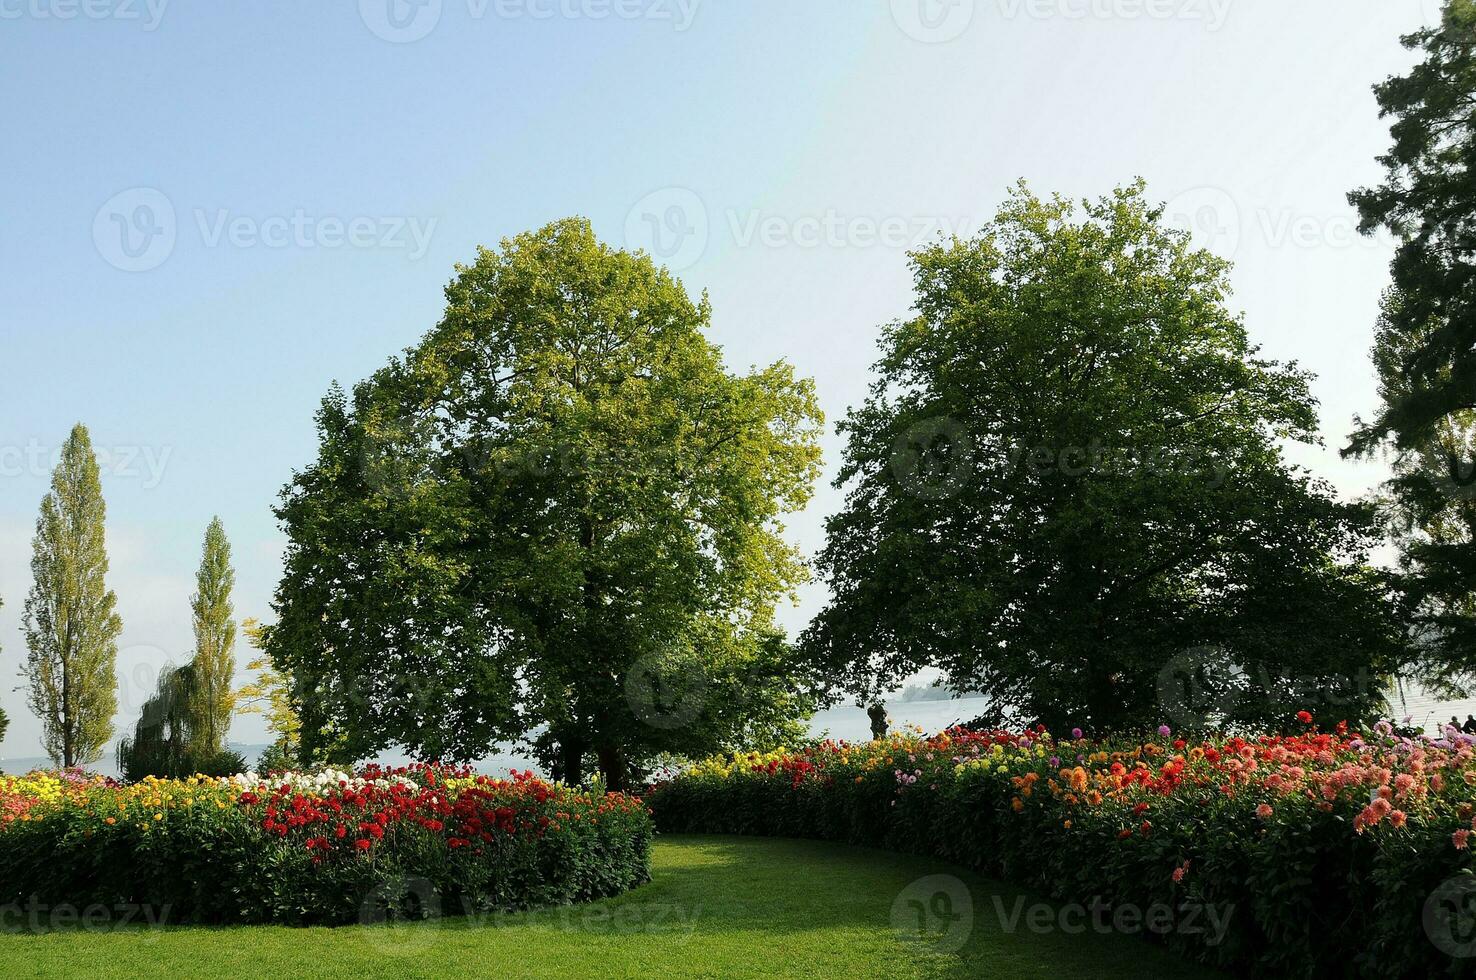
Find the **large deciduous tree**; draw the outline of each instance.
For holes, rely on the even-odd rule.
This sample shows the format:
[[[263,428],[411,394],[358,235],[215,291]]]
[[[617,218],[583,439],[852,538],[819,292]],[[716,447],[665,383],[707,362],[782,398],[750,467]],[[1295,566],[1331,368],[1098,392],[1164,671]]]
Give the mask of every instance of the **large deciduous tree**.
[[[806,649],[827,671],[864,697],[924,667],[941,668],[953,690],[980,690],[992,700],[992,718],[1106,729],[1184,720],[1184,704],[1166,703],[1167,689],[1189,682],[1198,722],[1282,721],[1303,706],[1323,717],[1368,714],[1382,702],[1379,678],[1402,657],[1399,620],[1386,578],[1366,566],[1366,550],[1379,539],[1371,508],[1338,502],[1328,486],[1285,464],[1278,440],[1314,441],[1316,416],[1305,372],[1261,358],[1226,303],[1228,262],[1189,247],[1188,235],[1165,228],[1138,184],[1094,203],[1036,199],[1022,184],[976,240],[937,244],[914,255],[915,316],[885,327],[871,395],[840,424],[847,443],[836,485],[849,491],[819,560],[834,595],[803,638]]]
[[[42,723],[44,748],[56,764],[69,767],[96,761],[113,732],[112,720],[117,707],[116,651],[121,626],[114,593],[107,589],[105,580],[109,565],[104,541],[105,510],[99,471],[87,429],[78,423],[63,446],[50,491],[43,499],[33,546],[33,583],[24,610],[24,630],[29,653],[24,672],[28,682],[29,704]]]
[[[1476,427],[1476,178],[1476,2],[1449,0],[1440,26],[1404,37],[1405,46],[1423,51],[1425,60],[1404,76],[1391,78],[1374,88],[1384,116],[1393,117],[1391,150],[1380,159],[1388,173],[1381,186],[1352,192],[1349,199],[1360,209],[1365,234],[1384,228],[1396,237],[1397,249],[1391,268],[1393,282],[1383,304],[1372,356],[1380,379],[1381,405],[1372,420],[1360,420],[1345,455],[1392,454],[1395,475],[1385,489],[1400,530],[1401,558],[1416,611],[1414,633],[1421,655],[1420,670],[1427,681],[1468,689],[1476,675]]]
[[[197,742],[191,749],[204,757],[223,750],[235,702],[235,693],[232,687],[235,668],[234,654],[236,626],[233,616],[232,595],[235,580],[229,543],[219,518],[214,518],[206,530],[201,561],[197,574],[197,591],[190,601],[196,649],[191,663],[196,701],[194,732]]]
[[[807,706],[773,615],[775,603],[801,580],[806,567],[781,535],[780,517],[806,503],[818,469],[820,417],[812,387],[782,362],[744,374],[729,373],[707,333],[711,312],[647,257],[603,246],[585,221],[571,218],[481,252],[446,288],[446,314],[422,342],[346,395],[335,390],[319,411],[320,457],[290,483],[279,511],[290,544],[267,646],[272,664],[291,676],[307,756],[359,757],[396,743],[423,757],[474,758],[499,739],[528,738],[560,777],[577,782],[592,762],[610,785],[620,787],[643,761],[662,753],[703,752],[781,728]]]

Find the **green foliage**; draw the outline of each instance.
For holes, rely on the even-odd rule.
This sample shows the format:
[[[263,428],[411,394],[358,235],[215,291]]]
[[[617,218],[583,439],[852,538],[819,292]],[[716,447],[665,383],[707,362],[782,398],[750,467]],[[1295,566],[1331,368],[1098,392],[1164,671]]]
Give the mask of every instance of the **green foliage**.
[[[773,621],[774,604],[805,576],[801,557],[781,536],[780,516],[805,504],[819,465],[819,414],[812,385],[782,362],[741,375],[729,373],[706,335],[711,311],[647,258],[601,245],[586,221],[571,218],[484,251],[447,286],[445,316],[420,344],[345,395],[335,389],[319,411],[320,457],[287,487],[278,513],[290,541],[266,646],[273,667],[290,677],[307,757],[352,760],[398,743],[423,758],[476,759],[494,742],[548,732],[537,744],[556,776],[577,783],[593,759],[611,787],[620,787],[642,761],[664,753],[699,753],[790,722],[811,704]]]
[[[1190,247],[1188,235],[1164,227],[1140,184],[1093,203],[1037,199],[1022,184],[978,239],[934,245],[915,254],[916,316],[885,327],[871,395],[839,427],[848,440],[835,486],[848,489],[845,507],[827,521],[827,542],[819,560],[834,596],[805,635],[803,645],[827,673],[867,700],[925,666],[941,668],[953,690],[978,690],[994,701],[990,722],[1011,711],[1015,721],[1106,728],[1155,725],[1163,717],[1163,683],[1195,657],[1229,669],[1195,677],[1200,703],[1231,707],[1229,723],[1281,718],[1308,704],[1307,687],[1323,693],[1349,718],[1367,717],[1382,705],[1380,678],[1405,657],[1401,617],[1389,579],[1367,566],[1368,550],[1381,539],[1372,507],[1339,503],[1329,486],[1284,463],[1278,441],[1315,442],[1317,418],[1306,372],[1259,358],[1240,319],[1226,309],[1228,262]]]
[[[256,678],[236,691],[233,699],[234,709],[242,714],[262,714],[266,719],[268,730],[278,737],[259,763],[258,770],[270,760],[267,772],[295,768],[299,761],[299,746],[300,720],[291,702],[291,678],[273,664],[269,656],[264,652],[247,663],[247,670],[256,672]],[[242,627],[253,647],[264,651],[266,629],[253,618],[243,622]]]
[[[563,791],[541,802],[528,795],[498,795],[493,804],[506,813],[511,831],[490,833],[474,847],[452,845],[448,833],[405,820],[384,833],[368,857],[348,847],[319,860],[302,842],[307,831],[288,838],[263,828],[265,802],[238,803],[238,789],[173,783],[160,790],[169,802],[98,786],[81,798],[49,809],[41,819],[13,823],[0,831],[0,905],[115,909],[121,901],[144,906],[171,924],[275,923],[289,925],[368,923],[423,916],[434,909],[448,916],[567,904],[620,893],[649,879],[650,817],[642,806],[605,808],[603,798],[576,797]],[[308,830],[332,833],[332,825]]]
[[[1040,759],[1034,793],[1022,788],[1019,766],[956,759],[965,742],[925,754],[921,746],[899,742],[852,747],[846,761],[830,760],[819,774],[794,769],[794,758],[773,767],[759,763],[722,773],[697,771],[656,787],[646,797],[662,834],[739,834],[828,840],[941,858],[1057,900],[1051,905],[1161,910],[1171,925],[1152,937],[1177,954],[1240,976],[1357,977],[1457,976],[1450,956],[1421,925],[1427,902],[1438,888],[1470,880],[1471,856],[1452,847],[1449,827],[1469,824],[1469,808],[1445,823],[1353,833],[1347,807],[1328,813],[1300,794],[1272,796],[1277,814],[1266,821],[1255,815],[1257,795],[1209,786],[1137,797],[1100,806],[1065,805],[1046,791],[1055,767]],[[1470,909],[1462,905],[1455,931],[1459,942],[1469,938]],[[1129,748],[1120,743],[1090,747],[1105,752]],[[898,771],[917,780],[900,786]],[[1112,755],[1133,766],[1133,754]],[[1453,905],[1470,891],[1455,889]]]
[[[332,964],[333,973],[346,976],[416,975],[451,976],[515,975],[523,980],[566,980],[570,977],[751,977],[759,975],[887,980],[903,977],[1042,977],[1102,980],[1225,980],[1223,975],[1192,966],[1135,938],[1086,932],[1005,932],[992,911],[996,901],[1008,909],[1033,897],[957,868],[945,869],[973,893],[975,914],[968,944],[951,955],[899,933],[890,920],[895,898],[912,883],[943,871],[935,860],[811,841],[663,836],[652,845],[653,880],[636,891],[585,906],[541,909],[477,919],[382,927],[297,930],[266,926],[230,928],[188,927],[149,930],[146,936],[131,928],[70,929],[64,937],[48,934],[0,934],[0,958],[46,976],[73,976],[80,961],[97,980],[132,980],[155,969],[158,962],[183,963],[197,976],[230,977],[281,972],[283,964]]]
[[[156,693],[145,703],[132,738],[121,740],[118,747],[118,767],[128,780],[136,782],[147,776],[179,779],[194,775],[228,776],[246,772],[248,764],[240,754],[227,750],[223,743],[238,696],[230,687],[234,671],[235,628],[230,598],[234,582],[229,546],[218,518],[207,529],[202,562],[197,576],[198,590],[191,603],[196,641],[196,652],[189,664],[176,668],[166,667],[159,676]]]
[[[1406,75],[1389,79],[1374,89],[1384,115],[1393,117],[1393,147],[1380,160],[1388,170],[1383,185],[1354,192],[1349,198],[1360,210],[1365,233],[1383,226],[1397,237],[1398,247],[1391,268],[1393,286],[1384,299],[1373,351],[1382,402],[1373,420],[1361,420],[1344,455],[1392,454],[1395,476],[1385,487],[1388,503],[1399,524],[1401,561],[1408,578],[1425,680],[1455,694],[1476,679],[1476,417],[1476,247],[1476,189],[1469,178],[1476,159],[1476,4],[1471,0],[1449,0],[1440,26],[1404,37],[1405,46],[1422,51],[1426,59]]]
[[[3,741],[9,722],[8,717],[2,706],[0,708],[0,741]],[[0,599],[0,608],[3,608],[3,599]]]
[[[1404,76],[1392,77],[1374,88],[1384,117],[1392,117],[1392,147],[1379,161],[1388,169],[1384,184],[1352,192],[1348,199],[1359,209],[1366,234],[1382,226],[1395,235],[1399,244],[1391,269],[1397,302],[1387,308],[1375,359],[1397,355],[1379,366],[1384,377],[1398,376],[1378,415],[1354,435],[1353,451],[1367,451],[1389,440],[1400,450],[1416,448],[1430,441],[1449,416],[1476,408],[1476,259],[1476,192],[1470,178],[1476,159],[1476,1],[1447,0],[1441,25],[1405,36],[1404,46],[1421,51],[1426,59]]]
[[[295,756],[284,742],[280,740],[268,746],[261,754],[258,759],[254,770],[257,775],[265,778],[277,773],[295,769],[297,761]]]
[[[231,599],[235,578],[231,563],[230,547],[219,518],[214,518],[205,533],[202,559],[197,575],[197,591],[191,602],[195,644],[193,666],[197,700],[192,751],[202,759],[222,751],[236,699],[232,686],[235,666],[234,653],[236,630]]]
[[[119,769],[130,782],[137,782],[148,776],[164,778],[183,778],[198,773],[202,764],[216,753],[201,750],[198,734],[199,678],[192,663],[178,668],[165,667],[158,680],[156,692],[145,702],[133,737],[121,739],[117,749]],[[245,771],[243,767],[225,775]]]
[[[101,490],[99,471],[87,429],[79,423],[65,442],[49,493],[43,498],[33,546],[33,586],[26,601],[23,623],[29,653],[24,672],[28,682],[29,704],[42,723],[44,749],[56,764],[69,767],[96,761],[113,732],[112,719],[117,707],[116,651],[122,621],[116,613],[116,596],[106,588],[105,507]]]

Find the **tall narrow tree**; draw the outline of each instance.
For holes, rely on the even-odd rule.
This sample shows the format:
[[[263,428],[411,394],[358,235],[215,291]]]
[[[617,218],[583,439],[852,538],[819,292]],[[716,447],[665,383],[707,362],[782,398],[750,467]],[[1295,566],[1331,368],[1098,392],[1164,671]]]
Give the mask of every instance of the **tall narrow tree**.
[[[3,741],[8,725],[8,717],[3,708],[0,708],[0,741]],[[3,608],[3,600],[0,600],[0,608]]]
[[[98,468],[87,429],[79,423],[68,437],[53,475],[52,490],[43,498],[33,546],[33,586],[26,602],[23,625],[29,653],[24,673],[29,682],[29,705],[42,722],[44,747],[55,763],[69,767],[96,761],[113,732],[112,719],[117,707],[116,651],[122,621],[116,611],[116,597],[104,584],[109,565],[104,541],[105,509]]]
[[[1344,455],[1369,456],[1386,451],[1392,458],[1394,476],[1384,487],[1400,532],[1400,559],[1416,614],[1414,626],[1422,680],[1452,694],[1476,687],[1476,430],[1476,180],[1476,0],[1446,0],[1440,25],[1403,37],[1404,46],[1423,53],[1423,60],[1408,72],[1374,87],[1382,115],[1392,119],[1390,150],[1378,159],[1387,170],[1382,184],[1349,195],[1361,213],[1363,232],[1388,231],[1397,245],[1391,268],[1392,286],[1384,298],[1373,350],[1381,403],[1372,419],[1359,419]]]
[[[217,753],[222,749],[234,704],[233,682],[235,666],[234,653],[236,626],[233,617],[232,594],[235,578],[231,563],[231,549],[218,516],[210,523],[205,534],[202,559],[197,574],[197,591],[191,600],[195,641],[193,668],[195,683],[195,716],[194,732],[197,744],[191,747],[202,755]]]

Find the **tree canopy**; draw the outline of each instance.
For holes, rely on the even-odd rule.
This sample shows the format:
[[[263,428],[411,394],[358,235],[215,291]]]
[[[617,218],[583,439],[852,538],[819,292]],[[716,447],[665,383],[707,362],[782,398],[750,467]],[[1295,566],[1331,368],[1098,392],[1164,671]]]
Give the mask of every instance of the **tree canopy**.
[[[1401,450],[1430,446],[1452,414],[1476,410],[1476,0],[1448,0],[1441,25],[1405,36],[1404,45],[1424,52],[1425,60],[1406,75],[1390,78],[1374,89],[1384,117],[1393,117],[1391,149],[1378,159],[1388,170],[1384,184],[1351,192],[1348,199],[1360,210],[1362,230],[1368,234],[1382,227],[1393,233],[1399,245],[1390,270],[1397,301],[1386,305],[1375,357],[1386,380],[1397,374],[1397,383],[1385,385],[1383,405],[1375,418],[1359,425],[1350,450],[1361,453],[1388,441]]]
[[[836,485],[848,491],[843,509],[829,520],[820,564],[834,596],[804,636],[804,647],[821,668],[863,696],[896,683],[922,667],[940,667],[953,690],[977,689],[992,699],[992,719],[1118,729],[1185,715],[1167,689],[1190,685],[1198,721],[1283,720],[1298,709],[1351,718],[1374,710],[1382,700],[1376,679],[1404,655],[1390,580],[1367,566],[1367,552],[1380,536],[1371,506],[1340,503],[1327,485],[1284,463],[1279,440],[1315,441],[1316,414],[1305,371],[1261,358],[1238,316],[1226,310],[1228,262],[1190,247],[1187,235],[1165,228],[1140,183],[1092,203],[1037,199],[1022,184],[977,239],[938,243],[913,255],[915,316],[885,326],[871,394],[839,426],[847,441]]]
[[[219,518],[214,518],[207,528],[203,542],[201,562],[197,572],[197,591],[190,601],[196,649],[192,661],[196,702],[194,731],[198,741],[193,749],[203,755],[212,755],[223,750],[235,702],[232,686],[235,667],[234,650],[236,635],[232,598],[235,576],[231,563],[230,545]]]
[[[78,423],[64,443],[49,493],[43,498],[33,545],[33,585],[25,604],[23,626],[29,652],[24,672],[28,681],[29,705],[42,723],[44,749],[56,764],[69,767],[96,761],[112,734],[117,702],[116,652],[122,622],[116,611],[116,596],[105,584],[109,565],[105,543],[105,508],[99,470],[87,429]]]
[[[1384,184],[1350,194],[1368,234],[1382,227],[1393,233],[1398,243],[1391,269],[1393,283],[1382,304],[1373,352],[1381,404],[1372,420],[1359,419],[1345,455],[1392,454],[1394,475],[1385,488],[1385,499],[1396,520],[1402,564],[1415,616],[1413,632],[1420,655],[1419,671],[1426,681],[1452,692],[1468,687],[1476,672],[1476,414],[1476,140],[1476,2],[1450,0],[1440,26],[1404,37],[1405,46],[1423,51],[1426,59],[1406,75],[1389,79],[1374,89],[1384,116],[1393,117],[1391,150],[1379,160],[1388,169]]]
[[[521,737],[537,747],[558,776],[577,782],[591,759],[615,787],[643,760],[664,752],[704,752],[782,727],[808,706],[772,612],[806,573],[799,554],[782,537],[781,515],[806,503],[818,468],[820,417],[812,386],[782,361],[744,374],[730,373],[707,335],[711,312],[647,257],[603,246],[585,220],[568,219],[485,250],[448,285],[444,318],[421,342],[352,390],[330,392],[319,413],[320,457],[291,481],[278,512],[290,542],[266,644],[273,665],[290,675],[308,756],[359,757],[396,743],[423,757],[475,758],[496,741]]]

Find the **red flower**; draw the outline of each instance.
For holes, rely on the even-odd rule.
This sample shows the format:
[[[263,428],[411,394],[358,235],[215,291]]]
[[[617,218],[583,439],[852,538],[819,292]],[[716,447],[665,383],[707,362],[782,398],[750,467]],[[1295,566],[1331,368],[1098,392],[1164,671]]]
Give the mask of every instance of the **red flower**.
[[[1297,720],[1304,724],[1310,724],[1313,720],[1311,713],[1305,710],[1299,710],[1296,715]]]
[[[355,845],[358,850],[363,851],[368,851],[372,846],[372,841],[368,839],[361,839],[356,840]]]

